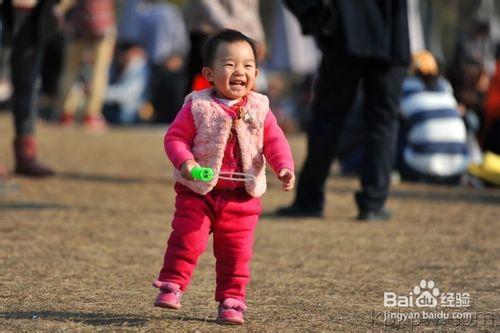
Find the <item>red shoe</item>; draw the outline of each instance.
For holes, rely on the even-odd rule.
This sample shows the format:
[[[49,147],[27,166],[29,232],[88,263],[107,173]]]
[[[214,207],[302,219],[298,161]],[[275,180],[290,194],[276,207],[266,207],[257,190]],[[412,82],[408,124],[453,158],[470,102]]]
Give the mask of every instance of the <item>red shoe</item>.
[[[16,163],[15,169],[15,173],[18,174],[34,177],[44,177],[53,175],[54,171],[50,168],[36,161],[37,148],[37,144],[35,139],[31,136],[24,136],[19,138],[14,141],[14,147]]]
[[[242,302],[236,299],[232,298],[228,298],[219,304],[217,321],[222,324],[236,325],[240,325],[244,324],[244,313],[247,309],[247,306]]]
[[[154,304],[157,307],[172,309],[178,309],[182,306],[180,302],[182,295],[182,293],[180,289],[180,285],[175,283],[169,282],[165,282],[157,280],[153,282],[153,286],[160,289],[160,292],[157,297]]]
[[[63,113],[60,118],[60,123],[62,127],[67,128],[72,127],[74,124],[74,115],[69,113]]]
[[[84,119],[83,126],[86,131],[94,133],[102,133],[107,131],[108,130],[108,126],[105,120],[102,116],[91,115],[87,115]]]

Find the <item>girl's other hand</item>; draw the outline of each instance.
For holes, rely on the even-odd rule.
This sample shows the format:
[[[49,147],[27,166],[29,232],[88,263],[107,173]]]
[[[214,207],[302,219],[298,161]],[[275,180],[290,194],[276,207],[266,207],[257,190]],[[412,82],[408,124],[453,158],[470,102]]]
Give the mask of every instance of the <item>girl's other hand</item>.
[[[282,182],[282,189],[285,191],[290,191],[293,189],[295,181],[295,177],[294,172],[287,168],[282,168],[284,169],[281,169],[278,175],[279,180],[283,181]]]

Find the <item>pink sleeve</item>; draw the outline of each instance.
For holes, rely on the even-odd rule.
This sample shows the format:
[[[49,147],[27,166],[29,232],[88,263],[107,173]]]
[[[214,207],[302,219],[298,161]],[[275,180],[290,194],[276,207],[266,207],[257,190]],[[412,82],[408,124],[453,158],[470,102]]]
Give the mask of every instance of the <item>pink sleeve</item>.
[[[270,110],[267,115],[264,125],[264,155],[274,172],[278,174],[281,169],[286,168],[294,171],[294,162],[290,148],[286,138],[281,128],[278,126],[276,118]]]
[[[193,118],[191,111],[191,102],[185,104],[179,112],[174,121],[172,122],[167,131],[164,138],[164,148],[168,157],[174,166],[179,169],[186,160],[194,159],[191,149],[196,131]]]

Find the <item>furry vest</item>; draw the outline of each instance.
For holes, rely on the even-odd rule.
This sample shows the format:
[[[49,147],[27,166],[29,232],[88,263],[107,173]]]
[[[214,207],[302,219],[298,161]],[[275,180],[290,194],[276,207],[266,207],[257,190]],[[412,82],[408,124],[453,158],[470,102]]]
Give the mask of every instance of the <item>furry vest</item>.
[[[211,191],[217,183],[218,179],[217,175],[221,169],[224,153],[233,123],[233,118],[216,102],[211,97],[213,90],[208,89],[197,92],[193,92],[186,97],[185,103],[192,101],[191,109],[196,129],[196,134],[193,141],[192,152],[196,161],[202,166],[213,168],[217,176],[211,182],[191,181],[184,179],[180,174],[179,170],[175,170],[175,180],[197,193],[204,195]],[[234,120],[234,126],[241,154],[242,172],[254,175],[255,180],[245,182],[246,193],[254,197],[259,197],[266,191],[265,160],[263,153],[264,124],[269,108],[269,102],[267,97],[259,93],[251,92],[247,97],[247,101],[243,109],[244,113],[242,119]]]

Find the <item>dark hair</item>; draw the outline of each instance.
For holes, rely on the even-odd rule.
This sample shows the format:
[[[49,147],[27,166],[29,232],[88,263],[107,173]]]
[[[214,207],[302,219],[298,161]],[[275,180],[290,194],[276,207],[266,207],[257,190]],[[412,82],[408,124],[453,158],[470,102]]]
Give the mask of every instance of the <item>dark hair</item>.
[[[133,40],[123,40],[125,41],[118,42],[116,45],[116,52],[119,53],[127,51],[133,48],[138,47],[142,48],[142,46],[137,42]]]
[[[439,91],[440,89],[439,80],[439,75],[430,75],[422,74],[421,72],[417,72],[416,74],[423,82],[426,87],[427,90],[432,91]]]
[[[242,41],[248,43],[252,49],[256,62],[256,66],[258,65],[257,54],[257,43],[252,39],[248,37],[239,31],[230,29],[224,29],[219,32],[213,35],[204,43],[201,54],[203,62],[203,66],[211,66],[213,62],[217,48],[222,42],[233,43]]]

